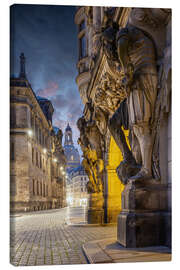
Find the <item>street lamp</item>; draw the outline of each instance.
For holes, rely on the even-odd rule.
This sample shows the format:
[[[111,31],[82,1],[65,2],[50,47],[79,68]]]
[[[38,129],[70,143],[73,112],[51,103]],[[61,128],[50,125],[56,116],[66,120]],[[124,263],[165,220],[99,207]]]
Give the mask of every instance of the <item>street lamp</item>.
[[[43,151],[45,154],[47,151],[47,149],[44,148]]]
[[[28,130],[28,132],[27,132],[29,137],[32,137],[33,133],[32,130]]]
[[[57,159],[55,158],[52,160],[55,162],[57,162]]]

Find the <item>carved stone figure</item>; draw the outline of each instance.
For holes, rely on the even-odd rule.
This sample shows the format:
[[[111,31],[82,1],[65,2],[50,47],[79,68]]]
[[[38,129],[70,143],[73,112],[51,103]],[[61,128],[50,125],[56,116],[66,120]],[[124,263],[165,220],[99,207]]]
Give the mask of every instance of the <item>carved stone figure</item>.
[[[127,27],[122,29],[118,32],[116,37],[118,57],[125,75],[123,82],[127,90],[128,96],[127,100],[129,115],[129,125],[133,134],[137,139],[135,143],[139,145],[142,161],[142,166],[140,171],[136,175],[131,177],[131,179],[152,178],[152,151],[154,139],[153,131],[155,104],[157,96],[157,72],[155,58],[155,49],[153,43],[150,38],[145,35],[142,31],[134,27]]]
[[[98,192],[102,191],[103,182],[102,179],[102,172],[104,168],[102,157],[103,157],[102,141],[102,136],[99,130],[94,121],[86,121],[84,117],[80,117],[77,122],[77,125],[80,131],[80,137],[78,141],[80,145],[83,152],[84,159],[82,163],[88,176],[91,183],[88,183],[88,188],[89,192]],[[89,118],[92,119],[92,117]]]

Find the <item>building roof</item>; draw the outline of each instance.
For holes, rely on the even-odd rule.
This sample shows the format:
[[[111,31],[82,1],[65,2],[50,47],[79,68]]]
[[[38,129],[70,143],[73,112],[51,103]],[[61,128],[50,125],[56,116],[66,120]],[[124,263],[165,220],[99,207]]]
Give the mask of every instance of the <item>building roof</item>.
[[[40,101],[51,101],[46,98],[39,96],[37,96],[37,100]]]
[[[84,171],[84,167],[81,165],[75,168],[73,168],[71,172],[79,172]]]

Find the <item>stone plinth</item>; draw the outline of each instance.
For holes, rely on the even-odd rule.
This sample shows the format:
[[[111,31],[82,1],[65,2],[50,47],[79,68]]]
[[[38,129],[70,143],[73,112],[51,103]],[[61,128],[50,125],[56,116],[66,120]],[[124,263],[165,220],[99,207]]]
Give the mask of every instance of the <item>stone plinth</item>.
[[[118,217],[118,242],[125,247],[140,247],[151,246],[164,245],[166,242],[165,223],[166,216],[168,215],[166,211],[167,207],[167,186],[162,184],[158,181],[153,180],[155,179],[148,180],[129,180],[127,185],[122,193],[122,210]]]
[[[87,218],[88,224],[103,224],[104,222],[104,216],[103,201],[103,197],[102,193],[92,193],[90,196],[89,207],[87,213]]]

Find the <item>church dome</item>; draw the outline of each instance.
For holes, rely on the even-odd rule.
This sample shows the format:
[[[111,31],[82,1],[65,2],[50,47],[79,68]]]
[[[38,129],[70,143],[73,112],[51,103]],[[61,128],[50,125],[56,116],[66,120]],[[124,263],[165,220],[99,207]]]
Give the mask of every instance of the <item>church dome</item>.
[[[73,146],[69,145],[65,145],[67,146],[64,146],[64,150],[66,157],[68,161],[68,162],[75,163],[73,162],[78,162],[78,163],[80,162],[80,158],[78,150]]]

